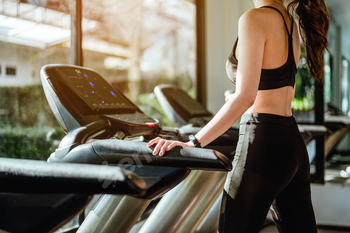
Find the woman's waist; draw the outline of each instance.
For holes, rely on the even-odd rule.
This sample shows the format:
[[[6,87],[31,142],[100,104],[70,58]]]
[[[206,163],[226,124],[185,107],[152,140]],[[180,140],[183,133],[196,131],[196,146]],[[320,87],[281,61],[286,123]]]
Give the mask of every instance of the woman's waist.
[[[269,113],[277,115],[288,116],[292,115],[291,107],[294,96],[294,88],[290,87],[283,87],[271,90],[266,90],[258,91],[256,98],[253,105],[247,110],[247,113],[257,112],[258,113]]]
[[[291,117],[292,115],[291,104],[280,105],[272,104],[260,104],[258,105],[254,103],[245,113],[245,114],[258,113],[275,115],[283,117]]]
[[[296,121],[292,115],[281,115],[273,113],[259,112],[246,112],[246,113],[242,115],[241,119],[240,124],[247,124],[251,123],[256,124],[261,123],[276,124],[288,126],[295,125],[297,125]]]

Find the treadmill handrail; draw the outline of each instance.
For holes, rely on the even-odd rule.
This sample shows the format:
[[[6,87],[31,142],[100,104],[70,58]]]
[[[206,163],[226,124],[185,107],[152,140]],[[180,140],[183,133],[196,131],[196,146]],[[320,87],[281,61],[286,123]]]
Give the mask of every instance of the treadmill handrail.
[[[56,150],[56,156],[60,157],[64,157],[71,150],[75,147],[86,142],[89,137],[93,136],[99,133],[101,133],[105,131],[112,126],[108,119],[102,119],[97,121],[81,127],[75,129],[68,133],[61,141],[58,148]]]
[[[89,194],[107,193],[108,194],[118,194],[141,195],[145,193],[146,189],[146,182],[142,179],[132,172],[120,167],[100,165],[78,164],[70,164],[48,163],[44,161],[4,158],[0,158],[0,192],[33,193],[66,193]]]
[[[306,132],[315,133],[322,133],[326,134],[328,131],[328,129],[323,125],[307,124],[298,124],[299,131],[302,133]]]
[[[336,123],[342,123],[348,126],[350,125],[350,117],[346,116],[332,115],[325,115],[325,122]]]
[[[166,152],[165,156],[152,156],[152,149],[148,147],[146,142],[129,141],[113,139],[105,139],[77,146],[73,149],[63,158],[55,157],[54,153],[50,158],[50,161],[55,162],[69,162],[80,163],[101,164],[104,160],[111,164],[125,164],[142,166],[146,165],[153,166],[173,167],[184,168],[194,170],[207,170],[230,171],[232,167],[231,161],[226,156],[219,152],[211,149],[184,147],[177,147],[170,151]]]

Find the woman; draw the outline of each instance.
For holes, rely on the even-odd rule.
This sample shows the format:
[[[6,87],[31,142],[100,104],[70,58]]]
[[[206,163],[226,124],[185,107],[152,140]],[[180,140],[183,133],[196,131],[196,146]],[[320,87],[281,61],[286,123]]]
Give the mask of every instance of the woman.
[[[277,226],[280,232],[307,233],[317,232],[314,214],[310,196],[309,163],[306,149],[291,111],[291,102],[294,96],[295,78],[300,52],[300,44],[297,26],[289,12],[292,8],[299,17],[299,27],[303,41],[307,50],[307,60],[312,77],[318,81],[322,81],[323,75],[323,53],[327,45],[327,33],[329,25],[329,17],[323,0],[292,0],[286,9],[281,0],[253,0],[255,7],[242,15],[239,21],[239,37],[229,58],[226,69],[229,77],[236,85],[236,92],[228,97],[224,105],[209,123],[196,134],[191,141],[185,143],[157,138],[149,142],[149,146],[155,146],[153,154],[163,156],[165,152],[170,150],[176,146],[204,147],[223,133],[241,117],[239,138],[233,163],[233,169],[228,175],[225,185],[220,221],[220,232],[258,232],[270,207]]]

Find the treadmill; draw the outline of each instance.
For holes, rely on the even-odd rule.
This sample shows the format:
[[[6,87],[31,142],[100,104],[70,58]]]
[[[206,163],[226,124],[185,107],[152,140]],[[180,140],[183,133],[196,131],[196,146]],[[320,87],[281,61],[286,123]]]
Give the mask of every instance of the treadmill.
[[[145,181],[130,171],[119,167],[113,167],[103,168],[99,165],[65,164],[51,164],[44,161],[40,161],[20,159],[0,158],[0,230],[4,230],[10,232],[36,232],[40,233],[53,232],[76,216],[91,200],[93,194],[124,194],[137,196],[142,195],[146,192],[146,185]],[[106,181],[113,182],[113,185],[105,186],[101,185],[100,177],[106,177]]]
[[[187,218],[214,183],[212,194],[206,197],[208,202],[215,201],[215,197],[220,194],[227,171],[231,170],[231,161],[223,154],[215,150],[184,147],[178,147],[161,157],[152,155],[152,149],[147,147],[147,141],[159,135],[175,139],[181,139],[181,135],[174,130],[163,130],[157,120],[147,116],[134,104],[93,70],[79,66],[55,64],[44,66],[40,72],[43,88],[49,104],[56,118],[67,134],[62,140],[55,152],[51,154],[48,160],[51,164],[66,163],[95,164],[99,165],[116,166],[130,170],[146,182],[145,192],[137,196],[118,196],[104,195],[89,214],[80,227],[77,232],[129,232],[150,202],[163,196],[162,201],[166,199],[166,195],[171,195],[163,206],[168,207],[173,205],[182,207],[180,209],[172,208],[168,214],[168,221],[164,221],[158,216],[144,232],[166,232],[161,229],[175,229],[181,227]],[[175,186],[177,190],[176,194],[183,193],[175,203],[171,191]],[[196,182],[199,186],[193,186],[191,182]],[[222,180],[218,184],[215,180]]]

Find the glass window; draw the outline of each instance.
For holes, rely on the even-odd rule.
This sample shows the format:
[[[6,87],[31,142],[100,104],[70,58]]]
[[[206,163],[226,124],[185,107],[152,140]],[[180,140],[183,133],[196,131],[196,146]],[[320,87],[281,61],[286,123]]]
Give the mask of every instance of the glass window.
[[[39,71],[43,65],[53,63],[69,63],[70,55],[70,18],[68,0],[47,0],[43,1],[33,0],[1,0],[0,5],[0,62],[2,70],[0,86],[0,157],[17,157],[35,159],[46,159],[57,146],[58,139],[63,136],[63,132],[58,125],[49,108],[41,86]]]
[[[196,40],[195,17],[196,8],[194,1],[182,0],[167,1],[163,0],[84,0],[82,26],[83,34],[84,66],[94,69],[123,92],[135,102],[148,114],[160,119],[163,124],[171,125],[161,113],[161,109],[152,94],[154,86],[161,83],[170,83],[180,86],[193,95],[195,91],[196,69]],[[0,157],[16,157],[45,160],[52,151],[57,148],[57,144],[63,136],[63,132],[50,110],[43,92],[40,79],[40,69],[47,64],[70,64],[70,56],[71,19],[69,9],[70,0],[1,0],[0,5],[0,59],[1,69],[0,96]]]
[[[349,62],[347,59],[343,58],[342,63],[342,78],[341,82],[342,88],[342,112],[345,114],[347,114],[349,110]]]
[[[9,76],[16,76],[16,67],[12,66],[7,66],[6,69],[6,75]]]
[[[325,101],[326,103],[330,103],[332,100],[332,73],[332,57],[330,53],[326,50],[324,54],[324,93]]]
[[[145,113],[159,119],[165,126],[171,123],[162,117],[161,110],[153,94],[153,90],[156,85],[165,83],[178,85],[193,95],[195,91],[196,69],[196,6],[193,1],[183,0],[117,0],[113,1],[105,0],[83,0],[83,17],[94,22],[89,25],[83,20],[83,28],[87,28],[83,34],[84,66],[94,69],[129,97],[132,101],[137,103]]]

